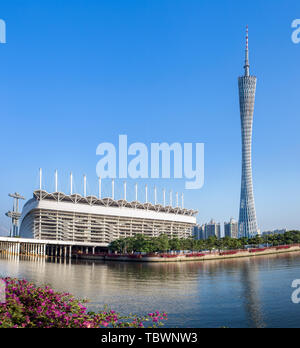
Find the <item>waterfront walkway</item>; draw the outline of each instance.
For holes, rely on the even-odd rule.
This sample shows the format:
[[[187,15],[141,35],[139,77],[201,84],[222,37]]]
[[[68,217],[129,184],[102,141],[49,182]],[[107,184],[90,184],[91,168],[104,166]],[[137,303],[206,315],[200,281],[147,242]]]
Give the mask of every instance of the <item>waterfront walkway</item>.
[[[224,259],[230,258],[251,257],[255,256],[300,251],[300,245],[296,244],[263,248],[239,250],[213,251],[211,252],[193,252],[182,254],[161,253],[155,254],[116,254],[108,253],[108,244],[102,243],[80,242],[68,241],[46,240],[20,238],[0,237],[0,254],[22,255],[43,257],[68,258],[76,257],[76,258],[89,260],[116,261],[151,262],[170,262],[193,261],[200,261]]]
[[[78,253],[77,256],[80,259],[91,260],[114,261],[139,262],[175,262],[198,261],[220,260],[225,259],[251,257],[274,254],[278,254],[290,252],[300,252],[300,245],[296,244],[288,245],[263,248],[259,248],[240,250],[217,251],[201,253],[173,254],[158,254],[154,255],[144,254],[112,254],[104,253],[94,254]]]

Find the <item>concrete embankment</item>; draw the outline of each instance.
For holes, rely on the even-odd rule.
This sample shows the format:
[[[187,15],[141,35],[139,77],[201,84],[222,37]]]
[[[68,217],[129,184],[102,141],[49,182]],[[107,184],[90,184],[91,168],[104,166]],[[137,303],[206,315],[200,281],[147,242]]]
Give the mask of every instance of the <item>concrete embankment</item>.
[[[201,254],[187,254],[171,255],[167,254],[151,256],[143,255],[118,255],[116,254],[102,255],[80,254],[76,256],[80,259],[93,260],[128,262],[175,262],[198,261],[203,261],[223,259],[247,257],[251,257],[274,254],[279,254],[291,252],[300,252],[300,246],[287,246],[285,247],[276,247],[260,249],[256,249],[233,251],[216,252]]]

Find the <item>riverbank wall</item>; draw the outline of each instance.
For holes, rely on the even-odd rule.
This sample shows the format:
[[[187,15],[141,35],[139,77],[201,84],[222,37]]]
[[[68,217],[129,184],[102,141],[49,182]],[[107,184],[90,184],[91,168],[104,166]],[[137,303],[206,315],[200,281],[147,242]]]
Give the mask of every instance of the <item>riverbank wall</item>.
[[[126,255],[114,254],[100,255],[94,254],[79,254],[75,257],[79,259],[90,260],[112,261],[125,262],[178,262],[201,261],[205,261],[223,259],[228,259],[246,257],[253,257],[265,255],[275,254],[279,254],[291,252],[295,252],[300,251],[300,245],[293,245],[291,246],[283,246],[266,248],[262,248],[242,250],[235,251],[235,250],[228,251],[214,252],[209,253],[171,254],[143,255],[139,254],[130,254]]]

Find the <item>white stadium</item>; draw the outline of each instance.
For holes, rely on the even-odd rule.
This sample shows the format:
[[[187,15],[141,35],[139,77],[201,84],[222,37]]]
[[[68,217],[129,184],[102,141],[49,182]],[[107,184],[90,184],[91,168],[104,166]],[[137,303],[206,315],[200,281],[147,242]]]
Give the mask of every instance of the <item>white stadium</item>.
[[[55,175],[55,193],[50,193],[42,189],[41,176],[40,171],[40,189],[35,191],[32,198],[24,205],[20,222],[20,237],[47,240],[67,241],[89,243],[100,243],[104,246],[117,239],[141,234],[152,237],[166,234],[171,238],[186,238],[192,235],[193,228],[196,223],[197,211],[183,208],[183,194],[180,207],[178,203],[178,193],[176,193],[176,207],[172,206],[172,191],[169,202],[166,206],[165,189],[163,193],[163,204],[156,204],[156,188],[154,188],[154,204],[148,202],[147,184],[145,188],[145,202],[139,202],[137,198],[137,183],[135,186],[136,200],[132,202],[126,201],[126,182],[124,182],[124,199],[114,200],[114,180],[112,180],[112,195],[108,198],[101,198],[101,179],[99,179],[99,196],[86,196],[86,177],[84,177],[84,194],[82,195],[72,192],[72,173],[70,179],[70,194],[65,194],[57,191],[57,171]]]

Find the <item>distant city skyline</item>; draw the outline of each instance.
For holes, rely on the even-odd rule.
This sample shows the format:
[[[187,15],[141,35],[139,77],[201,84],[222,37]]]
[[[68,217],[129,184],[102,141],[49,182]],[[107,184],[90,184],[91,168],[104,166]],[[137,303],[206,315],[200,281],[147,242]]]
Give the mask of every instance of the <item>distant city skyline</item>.
[[[1,77],[1,135],[0,140],[2,167],[0,174],[0,235],[9,234],[9,219],[4,215],[14,204],[7,193],[18,192],[29,199],[38,185],[38,168],[43,167],[47,187],[53,187],[53,174],[56,169],[64,175],[60,180],[61,189],[66,191],[70,170],[74,175],[74,184],[78,190],[82,190],[82,175],[87,174],[88,191],[97,192],[96,166],[98,159],[96,152],[97,144],[104,142],[118,143],[118,134],[127,134],[129,143],[179,142],[205,143],[205,183],[201,190],[184,190],[184,180],[138,180],[140,188],[147,184],[161,192],[163,187],[174,192],[184,192],[185,206],[199,211],[198,224],[209,222],[212,216],[221,224],[231,218],[239,219],[241,142],[238,91],[236,77],[242,74],[244,31],[246,23],[251,30],[251,65],[259,79],[257,90],[253,130],[253,177],[257,218],[261,232],[282,228],[299,229],[300,188],[298,184],[300,171],[299,154],[300,148],[298,111],[300,107],[298,87],[300,75],[300,44],[293,44],[291,23],[300,13],[299,1],[265,3],[258,0],[246,3],[215,1],[207,3],[192,0],[175,2],[166,0],[155,3],[116,0],[113,4],[89,0],[71,4],[38,3],[30,0],[17,5],[13,2],[0,3],[0,18],[6,22],[6,43],[0,45]],[[103,188],[109,194],[110,182],[103,180]],[[122,185],[122,179],[116,180],[117,196]]]

